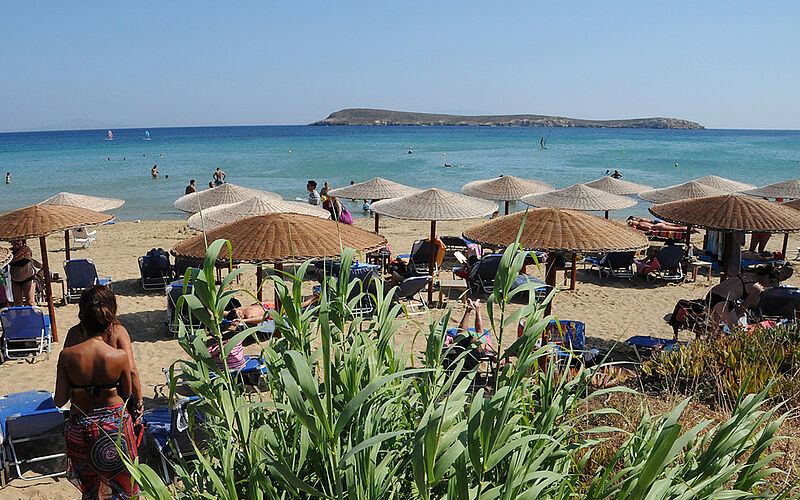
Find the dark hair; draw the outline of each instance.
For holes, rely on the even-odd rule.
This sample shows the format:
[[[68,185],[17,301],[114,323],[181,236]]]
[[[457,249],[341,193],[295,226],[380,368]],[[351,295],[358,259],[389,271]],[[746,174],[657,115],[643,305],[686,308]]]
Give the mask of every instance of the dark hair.
[[[111,326],[116,323],[117,304],[114,293],[105,285],[95,285],[85,290],[81,295],[78,314],[80,321],[85,333],[90,336],[95,336],[108,332]]]
[[[194,184],[196,182],[195,179],[191,179],[190,182],[190,184]]]
[[[309,180],[307,184],[315,188],[317,187],[317,182],[313,180]]]
[[[771,282],[775,282],[779,280],[780,276],[776,268],[770,264],[765,265],[756,267],[755,274],[758,276],[764,276],[768,277]]]

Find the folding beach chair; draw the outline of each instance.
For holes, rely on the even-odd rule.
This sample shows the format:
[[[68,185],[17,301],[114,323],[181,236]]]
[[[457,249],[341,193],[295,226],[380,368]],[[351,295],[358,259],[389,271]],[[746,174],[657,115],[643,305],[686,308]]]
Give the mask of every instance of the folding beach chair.
[[[598,349],[587,349],[586,345],[585,328],[585,323],[571,320],[551,320],[549,324],[545,327],[545,331],[550,343],[555,344],[557,357],[561,360],[569,359],[570,357],[574,357],[585,363],[590,362],[599,355]]]
[[[190,459],[197,455],[193,444],[201,448],[207,436],[202,425],[207,421],[204,413],[195,409],[196,402],[200,401],[199,397],[195,396],[178,400],[173,408],[163,407],[145,411],[142,417],[146,430],[146,434],[152,441],[159,453],[162,470],[162,477],[167,485],[171,482],[174,474],[174,467],[169,463],[181,459]],[[190,419],[194,419],[194,425],[190,426]]]
[[[105,285],[113,289],[112,280],[110,277],[98,277],[96,266],[91,259],[74,259],[65,261],[64,268],[66,279],[66,301],[69,303],[75,300],[79,300],[83,291],[97,284]]]
[[[89,230],[85,227],[79,227],[72,230],[73,239],[72,248],[75,249],[79,243],[86,248],[91,248],[91,243],[96,240],[96,229]]]
[[[471,292],[477,292],[481,290],[487,293],[491,293],[494,287],[494,283],[498,270],[502,254],[490,254],[485,256],[474,264],[478,268],[470,271],[467,281]]]
[[[584,259],[584,263],[590,263],[593,267],[597,267],[600,279],[611,277],[616,278],[625,278],[630,279],[635,275],[633,267],[635,252],[611,252],[604,255],[598,259],[594,259],[590,258]]]
[[[64,475],[66,470],[56,465],[57,472],[41,473],[33,476],[23,477],[22,467],[43,462],[55,462],[65,456],[63,433],[65,422],[64,416],[55,405],[51,393],[45,390],[36,390],[0,396],[0,487],[4,487],[10,479],[11,466],[13,466],[17,477],[25,481]],[[35,446],[30,444],[36,442]]]
[[[396,286],[397,289],[393,298],[399,302],[403,300],[407,301],[406,308],[406,313],[408,316],[424,314],[427,307],[422,291],[426,289],[431,279],[431,276],[420,276],[416,277],[411,277],[406,279]]]
[[[379,266],[361,263],[357,263],[352,266],[350,272],[350,282],[358,280],[361,285],[356,285],[348,298],[348,301],[352,300],[359,294],[363,292],[364,294],[359,300],[357,305],[352,310],[352,315],[361,317],[367,316],[373,313],[375,309],[375,303],[373,298],[369,292],[374,289],[374,280],[379,279]]]
[[[8,307],[0,310],[0,325],[2,325],[2,355],[0,359],[34,359],[40,356],[45,352],[50,353],[52,339],[50,329],[50,318],[44,314],[41,308],[37,306],[25,306],[23,307]]]
[[[167,304],[166,310],[167,318],[167,331],[173,334],[177,334],[179,329],[179,324],[178,319],[181,319],[187,326],[192,325],[198,325],[199,321],[195,318],[190,317],[188,305],[184,302],[182,309],[177,320],[175,313],[177,306],[178,300],[183,294],[183,281],[179,280],[171,283],[165,288],[166,292]],[[194,288],[189,284],[187,290],[187,294],[192,294]]]
[[[408,261],[408,265],[411,271],[417,275],[430,274],[430,262],[432,246],[429,240],[420,239],[414,242],[410,254],[397,255],[398,258]],[[434,266],[434,274],[438,271],[438,267],[443,260],[444,254],[435,255]],[[440,249],[439,245],[436,245],[437,254]]]
[[[675,339],[669,339],[647,336],[634,336],[624,341],[633,348],[639,363],[642,363],[642,356],[640,355],[639,348],[650,354],[656,351],[666,351],[678,348],[681,345],[685,345],[685,342],[680,342]]]
[[[685,276],[681,263],[685,254],[685,247],[678,245],[668,245],[661,248],[661,249],[656,256],[660,266],[660,268],[652,272],[659,278],[668,281],[682,281]],[[649,279],[649,275],[646,277]]]
[[[138,262],[140,271],[142,288],[146,290],[162,290],[173,280],[173,273],[168,254],[162,249],[152,249],[144,256],[139,257]]]
[[[701,334],[706,332],[710,329],[708,309],[706,300],[701,298],[692,300],[682,299],[677,302],[672,313],[667,322],[673,328],[674,336],[674,340],[677,340],[679,331],[686,329],[695,333],[697,339],[699,339]]]

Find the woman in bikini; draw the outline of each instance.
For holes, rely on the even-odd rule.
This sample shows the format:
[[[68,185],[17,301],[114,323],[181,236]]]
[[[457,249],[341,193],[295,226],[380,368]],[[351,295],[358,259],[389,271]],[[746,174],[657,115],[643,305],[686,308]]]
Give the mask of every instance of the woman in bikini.
[[[780,276],[777,270],[771,265],[759,266],[755,271],[743,273],[736,277],[732,277],[713,287],[709,292],[706,298],[713,325],[724,325],[733,330],[739,323],[740,318],[744,316],[749,308],[757,306],[762,292],[765,288],[779,284]]]
[[[13,256],[10,266],[10,272],[12,284],[12,290],[15,307],[23,306],[23,300],[29,306],[36,306],[35,297],[35,286],[36,268],[41,268],[41,264],[33,258],[31,249],[26,244],[25,240],[12,240],[12,248]]]
[[[133,481],[116,447],[133,460],[138,454],[133,429],[133,420],[126,410],[126,400],[130,400],[132,391],[131,372],[128,353],[109,345],[113,327],[116,322],[114,293],[104,286],[98,285],[83,291],[79,305],[80,328],[87,340],[63,349],[58,360],[55,401],[59,407],[71,402],[69,417],[64,431],[67,455],[67,477],[82,493],[82,498],[112,498],[127,499],[139,493],[139,488]]]

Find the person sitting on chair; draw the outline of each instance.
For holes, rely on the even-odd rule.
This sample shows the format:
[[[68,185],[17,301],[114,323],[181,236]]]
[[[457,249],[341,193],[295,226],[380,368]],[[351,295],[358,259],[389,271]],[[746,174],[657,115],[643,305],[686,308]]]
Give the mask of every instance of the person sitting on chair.
[[[760,266],[754,271],[749,271],[730,278],[713,287],[706,296],[706,300],[711,318],[714,325],[725,325],[732,331],[739,323],[740,319],[745,316],[747,310],[758,305],[761,294],[766,287],[775,286],[780,283],[780,273],[771,265]]]

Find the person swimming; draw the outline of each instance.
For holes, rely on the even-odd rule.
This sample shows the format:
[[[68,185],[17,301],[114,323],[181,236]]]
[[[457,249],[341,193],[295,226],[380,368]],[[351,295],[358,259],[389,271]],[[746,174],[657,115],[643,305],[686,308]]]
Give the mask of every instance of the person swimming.
[[[11,172],[7,172],[6,177],[6,184],[11,184],[10,173]]]
[[[158,177],[159,172],[157,170],[157,165],[154,164],[151,170],[151,175],[153,179],[157,179]]]

